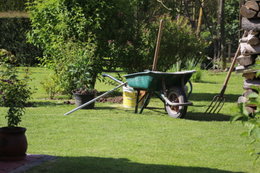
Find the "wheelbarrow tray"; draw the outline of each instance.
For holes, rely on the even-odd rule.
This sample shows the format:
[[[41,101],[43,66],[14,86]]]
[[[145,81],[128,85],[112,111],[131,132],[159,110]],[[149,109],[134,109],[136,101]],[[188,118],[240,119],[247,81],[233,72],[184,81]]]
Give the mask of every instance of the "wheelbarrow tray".
[[[126,79],[129,86],[135,89],[153,91],[159,91],[163,89],[162,87],[162,83],[165,82],[166,89],[167,88],[169,88],[173,86],[183,86],[188,82],[195,70],[190,70],[192,71],[171,72],[169,73],[165,72],[151,71],[141,72],[130,74],[124,76]]]

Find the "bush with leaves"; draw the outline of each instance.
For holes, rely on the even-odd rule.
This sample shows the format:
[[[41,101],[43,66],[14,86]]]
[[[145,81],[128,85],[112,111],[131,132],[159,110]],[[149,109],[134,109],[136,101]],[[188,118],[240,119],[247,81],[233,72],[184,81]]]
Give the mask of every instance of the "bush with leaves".
[[[48,95],[49,99],[54,99],[55,95],[56,95],[61,92],[59,85],[56,84],[59,82],[56,75],[52,74],[51,74],[47,77],[49,78],[45,78],[44,81],[41,82],[41,84],[43,88]]]
[[[98,75],[105,69],[113,69],[120,67],[129,73],[130,72],[142,71],[150,68],[152,62],[155,45],[159,19],[158,15],[151,16],[151,11],[145,8],[145,4],[149,4],[147,0],[113,0],[109,1],[103,0],[98,1],[94,0],[85,1],[81,0],[52,0],[46,1],[37,0],[28,4],[28,8],[32,25],[32,30],[27,37],[30,42],[44,50],[44,55],[41,59],[42,63],[47,66],[53,68],[59,79],[59,83],[66,93],[70,93],[80,83],[93,89]],[[165,71],[174,63],[179,59],[186,60],[192,58],[200,58],[200,54],[203,50],[206,43],[195,36],[187,20],[181,17],[175,21],[166,15],[165,17],[165,25],[160,54],[161,59],[158,65],[159,70]]]
[[[193,73],[193,74],[190,80],[193,82],[198,82],[202,81],[202,78],[203,72],[200,67],[201,63],[199,62],[195,62],[195,60],[193,59],[189,60],[188,60],[185,62],[179,61],[172,65],[172,67],[167,71],[170,72],[176,72],[186,70],[194,70],[197,72]]]
[[[90,31],[99,30],[100,32],[100,23],[103,18],[102,8],[107,4],[102,1],[94,3],[89,1],[88,3],[78,0],[71,1],[67,0],[61,0],[39,1],[37,0],[31,3],[28,3],[28,8],[30,12],[32,25],[32,30],[28,35],[29,42],[43,49],[44,55],[41,59],[42,64],[53,69],[59,80],[59,83],[66,93],[71,93],[73,83],[78,74],[71,74],[75,71],[74,65],[78,66],[81,69],[90,67],[86,63],[94,63],[99,60],[100,57],[96,54],[86,54],[86,47],[92,46],[92,43],[89,43],[89,39],[95,36]],[[93,69],[94,73],[91,77],[95,84],[96,77],[101,68],[96,63]],[[101,8],[99,9],[90,6],[95,4]],[[83,64],[82,62],[75,62],[83,59],[87,61]],[[66,72],[71,73],[68,76]],[[91,83],[90,87],[94,87]],[[85,73],[80,76],[83,77]]]
[[[131,25],[123,20],[126,16],[130,19],[132,15],[126,15],[127,7],[124,13],[120,13],[120,9],[125,9],[124,2],[119,0],[108,1],[104,0],[99,1],[93,0],[86,1],[78,0],[52,0],[46,1],[36,0],[27,4],[30,15],[30,19],[32,24],[32,29],[28,36],[29,42],[43,49],[45,55],[40,59],[43,65],[52,68],[55,72],[59,79],[59,83],[65,92],[69,94],[76,87],[80,87],[79,85],[93,89],[98,75],[103,71],[103,68],[108,66],[105,59],[113,59],[107,56],[109,56],[108,40],[126,38],[123,36],[132,33],[130,32],[125,32],[131,29]],[[114,66],[117,64],[109,63]],[[129,0],[130,4],[134,3]]]
[[[170,16],[166,15],[161,17],[164,20],[162,36],[159,56],[158,65],[158,70],[162,71],[166,71],[172,67],[172,65],[180,61],[184,62],[192,59],[196,61],[203,58],[203,52],[207,44],[206,42],[195,35],[194,34],[193,30],[189,24],[187,19],[183,17],[180,17],[174,21]],[[142,23],[141,26],[137,31],[137,36],[134,40],[128,41],[124,44],[118,43],[115,41],[111,42],[111,49],[115,50],[118,49],[118,50],[113,52],[119,53],[113,56],[119,57],[119,62],[121,62],[121,67],[127,72],[135,72],[142,71],[146,69],[151,69],[156,41],[159,20],[155,20],[150,23]],[[120,57],[124,57],[125,58],[120,60]]]
[[[4,117],[7,119],[7,123],[8,127],[13,127],[18,126],[21,121],[21,117],[25,112],[25,108],[31,95],[31,92],[27,82],[28,82],[29,78],[27,72],[23,79],[18,78],[18,74],[17,70],[12,64],[14,59],[13,56],[8,51],[1,49],[0,52],[0,106],[8,107],[7,115]]]
[[[96,58],[95,57],[96,45],[94,40],[89,37],[89,41],[88,43],[79,45],[72,42],[69,42],[65,44],[62,51],[63,59],[62,58],[63,63],[57,68],[57,72],[56,72],[60,77],[60,81],[61,85],[65,91],[70,92],[74,91],[79,89],[92,90],[95,88],[95,81],[98,73],[102,71],[102,69],[99,69],[99,65]]]

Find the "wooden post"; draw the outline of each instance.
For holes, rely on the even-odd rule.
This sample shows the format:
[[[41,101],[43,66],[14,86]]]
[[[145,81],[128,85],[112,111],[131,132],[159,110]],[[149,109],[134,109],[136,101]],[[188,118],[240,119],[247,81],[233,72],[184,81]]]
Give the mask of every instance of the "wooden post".
[[[161,39],[162,33],[163,24],[163,20],[161,19],[160,21],[158,34],[157,39],[155,51],[153,64],[152,71],[156,71],[157,69],[157,65],[159,52]]]
[[[226,64],[225,49],[225,33],[224,16],[224,8],[225,0],[219,0],[219,4],[218,19],[218,25],[220,26],[219,43],[219,58],[222,59],[222,69],[225,69],[226,68]]]
[[[202,22],[203,10],[204,0],[202,0],[200,9],[199,10],[199,16],[198,21],[196,34],[199,35],[200,34],[200,30]]]

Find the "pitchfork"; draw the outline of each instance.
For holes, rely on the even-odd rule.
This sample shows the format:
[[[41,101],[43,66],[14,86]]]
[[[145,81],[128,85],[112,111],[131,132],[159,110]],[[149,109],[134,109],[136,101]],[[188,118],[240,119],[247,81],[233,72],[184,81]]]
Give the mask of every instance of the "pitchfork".
[[[228,72],[221,91],[218,95],[214,96],[213,99],[208,107],[205,112],[206,113],[210,113],[208,114],[213,113],[213,114],[215,113],[219,113],[223,106],[224,106],[225,100],[224,94],[227,87],[228,82],[229,80],[234,67],[238,56],[240,51],[240,45],[239,45],[232,62]]]

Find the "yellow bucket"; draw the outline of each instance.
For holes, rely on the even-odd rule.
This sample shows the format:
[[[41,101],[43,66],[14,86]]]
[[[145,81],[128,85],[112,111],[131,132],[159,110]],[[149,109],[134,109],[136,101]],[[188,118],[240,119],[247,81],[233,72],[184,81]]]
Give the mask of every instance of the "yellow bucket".
[[[135,107],[136,103],[137,91],[136,92],[133,88],[129,87],[123,87],[123,107],[127,108],[131,108]],[[143,100],[140,102],[139,102],[138,106],[141,107],[139,106],[143,105]],[[139,99],[141,98],[143,94],[141,93],[139,97]]]

